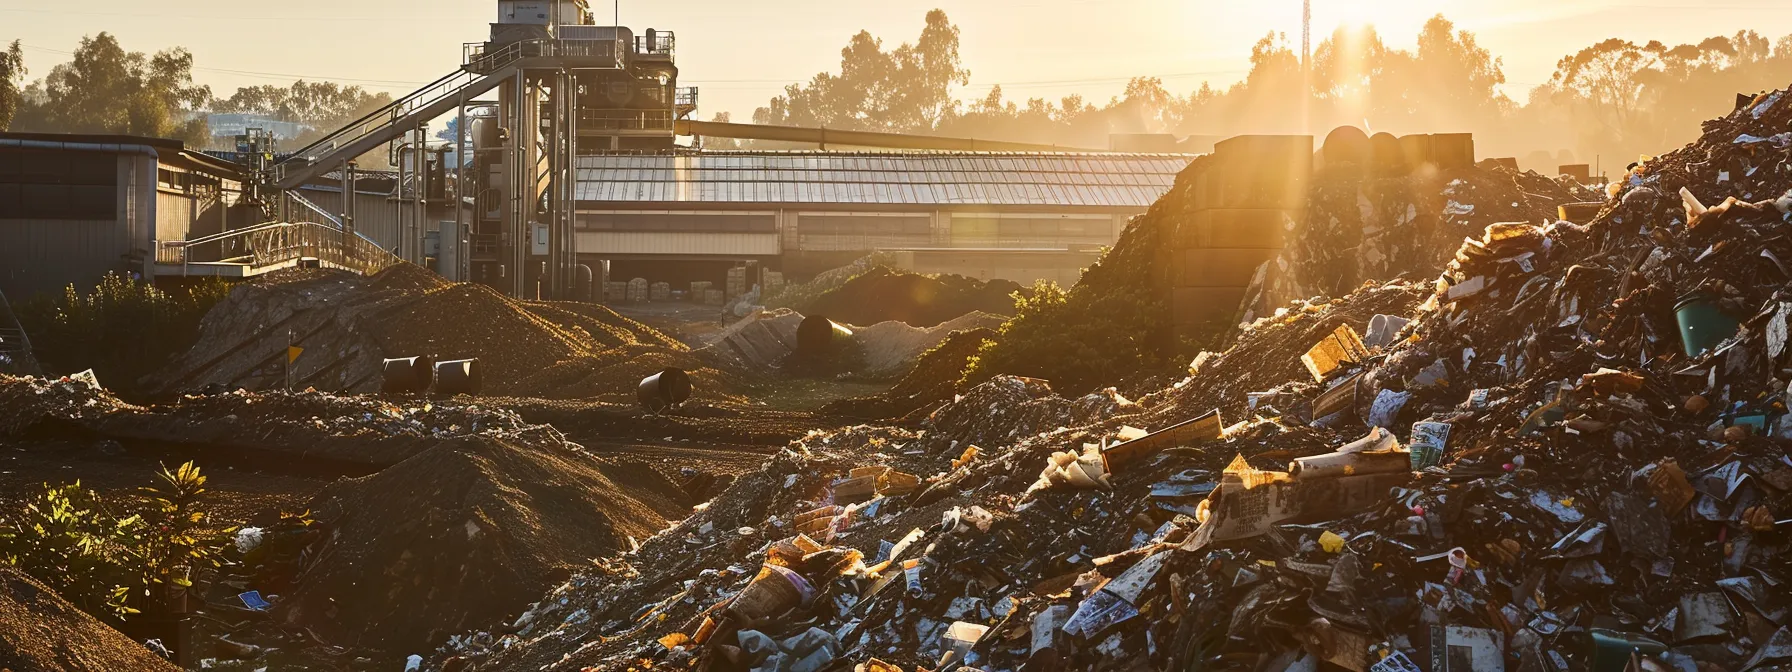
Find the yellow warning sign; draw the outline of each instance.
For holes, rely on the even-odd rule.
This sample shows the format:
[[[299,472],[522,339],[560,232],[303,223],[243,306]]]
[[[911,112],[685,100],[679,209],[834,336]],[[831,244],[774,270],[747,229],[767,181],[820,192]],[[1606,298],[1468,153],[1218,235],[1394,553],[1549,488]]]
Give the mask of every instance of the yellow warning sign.
[[[302,347],[294,346],[288,346],[288,364],[293,363],[301,355],[304,350]]]

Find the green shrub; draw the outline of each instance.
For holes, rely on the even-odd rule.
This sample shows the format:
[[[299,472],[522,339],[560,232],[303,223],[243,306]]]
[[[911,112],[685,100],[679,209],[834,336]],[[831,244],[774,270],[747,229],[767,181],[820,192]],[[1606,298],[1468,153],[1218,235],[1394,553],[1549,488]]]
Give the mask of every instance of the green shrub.
[[[235,528],[211,529],[202,498],[206,478],[191,461],[175,470],[161,469],[156,486],[143,488],[142,500],[107,502],[79,484],[49,486],[14,512],[0,513],[0,564],[12,565],[48,585],[84,611],[115,622],[142,611],[153,603],[153,589],[168,585],[190,587],[193,572],[219,566]],[[141,512],[120,516],[112,508],[128,504],[143,508]]]
[[[141,379],[196,342],[202,316],[229,294],[230,284],[213,278],[186,288],[169,291],[117,274],[107,274],[93,290],[84,294],[71,285],[59,295],[41,295],[19,306],[18,318],[31,339],[37,359],[49,371],[68,373],[91,368],[109,389],[129,395]]]

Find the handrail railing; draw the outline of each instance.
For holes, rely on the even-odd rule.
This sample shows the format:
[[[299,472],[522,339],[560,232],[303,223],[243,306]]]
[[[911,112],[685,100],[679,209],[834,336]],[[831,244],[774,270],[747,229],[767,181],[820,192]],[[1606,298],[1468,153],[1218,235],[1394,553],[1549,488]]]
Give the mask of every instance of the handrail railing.
[[[635,41],[635,52],[640,55],[669,56],[675,56],[676,40],[675,33],[670,31],[657,31],[651,40],[647,35],[636,36]]]
[[[303,196],[293,191],[280,192],[293,203],[321,217],[338,229],[343,229],[343,223],[339,217],[330,213]]]
[[[485,43],[463,43],[463,70],[476,73],[490,73],[525,58],[593,57],[603,59],[601,65],[620,69],[624,66],[628,43],[620,37],[595,39],[538,38],[514,41],[488,51]]]
[[[8,372],[22,374],[37,374],[38,370],[29,337],[18,320],[4,294],[0,292],[0,324],[0,372]]]
[[[631,109],[587,109],[579,109],[578,126],[583,130],[672,130],[674,123],[673,111],[661,109],[655,110]]]
[[[427,107],[456,92],[469,83],[479,78],[479,74],[461,70],[457,70],[407,95],[380,109],[375,111],[291,154],[287,160],[303,159],[308,160],[324,155],[356,140],[400,121],[413,112]]]
[[[170,264],[204,263],[190,258],[189,252],[197,246],[210,243],[241,242],[246,255],[236,258],[250,267],[264,267],[309,258],[365,275],[372,275],[403,260],[359,233],[349,238],[341,229],[313,222],[277,222],[264,224],[187,241],[165,241],[157,248],[157,263]]]

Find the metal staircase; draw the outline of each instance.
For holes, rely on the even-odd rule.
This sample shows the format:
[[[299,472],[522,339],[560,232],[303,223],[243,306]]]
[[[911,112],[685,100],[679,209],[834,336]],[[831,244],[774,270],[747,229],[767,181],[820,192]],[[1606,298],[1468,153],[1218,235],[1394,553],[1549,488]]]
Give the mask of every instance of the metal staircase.
[[[273,182],[281,190],[290,190],[354,157],[359,156],[414,129],[418,126],[455,109],[460,105],[491,90],[517,74],[516,64],[494,67],[485,75],[462,69],[441,78],[293,153],[289,158],[274,166]]]
[[[28,337],[17,320],[4,294],[0,292],[0,373],[32,375],[40,372]]]

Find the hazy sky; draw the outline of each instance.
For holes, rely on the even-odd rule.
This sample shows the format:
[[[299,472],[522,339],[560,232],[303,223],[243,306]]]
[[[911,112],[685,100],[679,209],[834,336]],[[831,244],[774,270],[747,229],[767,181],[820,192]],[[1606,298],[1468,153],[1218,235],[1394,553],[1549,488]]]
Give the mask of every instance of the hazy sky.
[[[1103,102],[1134,75],[1159,75],[1174,92],[1192,90],[1205,80],[1227,85],[1245,74],[1249,46],[1269,31],[1286,31],[1297,45],[1302,4],[1297,0],[684,0],[680,2],[623,2],[621,20],[638,31],[651,27],[677,32],[682,83],[702,87],[702,116],[726,110],[742,121],[786,84],[838,66],[839,50],[856,30],[869,29],[889,46],[918,37],[925,11],[942,7],[962,30],[962,54],[973,81],[957,95],[974,100],[999,83],[1010,98],[1057,97],[1075,92]],[[483,41],[496,14],[496,0],[306,0],[300,3],[253,0],[92,0],[59,4],[0,0],[0,40],[23,39],[32,80],[64,61],[82,36],[110,30],[131,50],[149,51],[183,45],[195,53],[198,79],[222,96],[240,86],[326,78],[394,92],[406,92],[457,67],[463,42]],[[1482,43],[1505,61],[1509,93],[1522,100],[1525,89],[1547,80],[1558,58],[1606,37],[1683,42],[1749,28],[1775,39],[1792,31],[1792,0],[1313,0],[1315,43],[1342,22],[1370,21],[1394,46],[1410,46],[1422,21],[1439,12],[1479,35]],[[607,18],[612,5],[600,1],[593,9]]]

